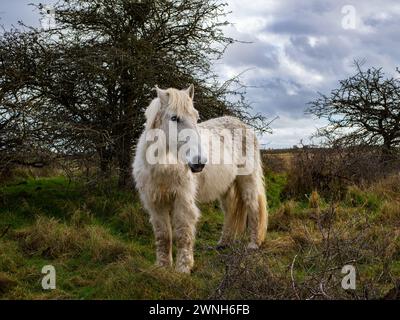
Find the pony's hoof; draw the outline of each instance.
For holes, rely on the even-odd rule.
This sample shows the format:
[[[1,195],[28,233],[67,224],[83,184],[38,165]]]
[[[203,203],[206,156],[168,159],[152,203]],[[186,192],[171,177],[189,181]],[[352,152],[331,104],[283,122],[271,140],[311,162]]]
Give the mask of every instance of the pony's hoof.
[[[157,261],[155,264],[156,267],[161,268],[168,268],[172,267],[172,261]]]
[[[247,249],[251,250],[255,250],[259,249],[259,247],[256,243],[252,242],[251,242],[247,245]]]
[[[223,250],[227,248],[228,248],[228,244],[217,244],[215,248],[217,250]]]
[[[176,271],[179,273],[190,274],[191,272],[191,268],[187,266],[178,266],[177,268],[176,266]]]

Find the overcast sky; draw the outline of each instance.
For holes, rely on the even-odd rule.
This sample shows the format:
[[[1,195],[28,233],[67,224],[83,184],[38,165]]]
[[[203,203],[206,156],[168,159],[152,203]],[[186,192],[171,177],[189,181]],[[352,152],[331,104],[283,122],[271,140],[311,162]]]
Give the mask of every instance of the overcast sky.
[[[262,138],[264,145],[271,148],[289,147],[310,136],[321,123],[304,115],[306,104],[317,96],[318,91],[326,93],[337,86],[337,82],[351,74],[354,59],[366,59],[365,67],[372,66],[381,66],[388,75],[392,75],[399,64],[400,50],[400,0],[365,0],[361,1],[321,0],[249,0],[229,0],[229,9],[233,13],[227,18],[233,24],[226,29],[227,34],[237,39],[251,42],[251,44],[235,44],[228,49],[222,62],[215,66],[222,80],[239,74],[248,69],[242,76],[242,81],[251,87],[248,92],[248,98],[253,104],[255,110],[263,113],[271,118],[280,117],[272,123],[273,134]],[[20,19],[30,24],[37,24],[39,16],[26,4],[32,2],[47,2],[30,0],[0,0],[0,23],[8,27]]]

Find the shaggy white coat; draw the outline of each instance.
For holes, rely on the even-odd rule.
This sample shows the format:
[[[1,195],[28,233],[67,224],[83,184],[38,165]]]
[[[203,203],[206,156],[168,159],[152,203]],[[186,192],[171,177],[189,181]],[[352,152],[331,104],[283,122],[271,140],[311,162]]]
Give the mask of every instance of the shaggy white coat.
[[[218,164],[213,157],[216,153],[216,149],[211,145],[207,151],[208,161],[202,172],[198,173],[192,173],[187,164],[180,160],[175,164],[149,164],[146,158],[146,151],[149,145],[145,138],[147,131],[153,129],[165,129],[170,115],[175,114],[189,123],[199,132],[202,141],[209,141],[214,138],[222,140],[222,136],[235,130],[248,129],[244,123],[233,117],[225,117],[217,118],[197,124],[198,112],[193,106],[193,85],[184,91],[171,88],[166,90],[157,89],[158,96],[151,103],[146,111],[146,122],[145,129],[137,144],[133,168],[133,175],[144,207],[148,211],[155,235],[156,243],[157,264],[161,266],[171,266],[173,262],[172,253],[172,240],[175,239],[177,248],[176,265],[176,271],[189,273],[193,266],[193,247],[195,238],[196,226],[200,213],[196,203],[201,202],[208,202],[219,199],[225,216],[220,245],[227,245],[238,236],[244,233],[247,224],[249,236],[249,248],[255,249],[264,241],[267,225],[268,215],[258,141],[251,130],[247,130],[244,138],[240,141],[234,141],[234,145],[224,144],[225,152],[232,154],[233,162],[226,164]],[[241,167],[243,158],[239,158],[233,150],[243,148],[243,153],[248,162],[253,164],[248,173],[242,175]],[[166,157],[172,157],[168,152]],[[246,144],[244,139],[248,139]]]

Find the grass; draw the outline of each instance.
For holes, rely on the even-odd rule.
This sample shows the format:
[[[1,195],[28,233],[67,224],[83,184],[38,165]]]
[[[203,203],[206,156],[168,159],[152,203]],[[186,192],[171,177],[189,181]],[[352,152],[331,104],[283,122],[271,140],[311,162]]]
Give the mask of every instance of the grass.
[[[267,191],[267,199],[269,206],[269,208],[273,210],[278,208],[281,203],[283,199],[282,195],[286,185],[287,180],[287,176],[286,173],[276,173],[268,172],[265,178],[265,183]]]
[[[374,284],[373,290],[369,289],[370,297],[382,297],[393,285],[393,280],[400,277],[399,204],[387,184],[368,190],[353,187],[349,189],[346,200],[334,206],[324,202],[317,193],[311,195],[308,202],[299,202],[283,198],[282,193],[286,183],[286,174],[270,174],[266,178],[270,211],[270,228],[264,248],[255,253],[245,252],[239,243],[230,249],[219,251],[213,249],[218,240],[223,222],[223,215],[217,203],[201,205],[202,217],[198,227],[195,251],[195,265],[192,275],[184,275],[154,267],[155,251],[152,229],[146,213],[133,193],[119,191],[111,185],[90,188],[78,182],[70,182],[63,176],[35,179],[28,177],[0,186],[0,299],[152,299],[249,298],[308,298],[311,294],[309,288],[320,288],[316,281],[325,267],[337,266],[353,258],[359,271],[360,287],[357,292],[358,297]],[[52,264],[57,271],[57,290],[45,290],[41,289],[42,266]],[[333,286],[326,289],[327,293],[340,298],[353,297]],[[340,246],[340,251],[327,253],[326,235],[331,229],[337,230],[330,235],[331,247]],[[293,290],[293,275],[299,292]],[[334,278],[340,284],[340,271]],[[294,257],[296,262],[290,273]]]
[[[112,189],[92,189],[89,193],[84,186],[77,183],[70,183],[63,177],[31,179],[1,187],[0,232],[9,229],[0,241],[0,298],[23,299],[67,298],[82,299],[104,298],[141,299],[203,297],[209,293],[202,290],[204,282],[201,278],[206,277],[212,282],[215,274],[204,274],[200,271],[197,277],[184,276],[154,267],[154,244],[152,231],[147,215],[133,194]],[[201,257],[216,255],[208,247],[216,244],[223,218],[217,206],[202,207],[204,213],[199,231],[199,239],[196,250],[197,268],[201,267]],[[53,291],[42,290],[40,285],[42,265],[53,264],[57,271],[57,289]]]

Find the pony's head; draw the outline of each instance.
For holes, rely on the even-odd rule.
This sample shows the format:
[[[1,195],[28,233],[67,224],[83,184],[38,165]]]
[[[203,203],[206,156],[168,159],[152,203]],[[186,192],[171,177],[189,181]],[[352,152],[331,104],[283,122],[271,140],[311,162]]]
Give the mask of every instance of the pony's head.
[[[146,130],[157,129],[161,130],[165,135],[165,140],[166,144],[165,148],[167,152],[175,154],[177,160],[186,163],[193,172],[201,172],[205,166],[207,159],[204,150],[201,146],[201,141],[197,125],[199,117],[198,111],[193,107],[194,86],[190,84],[189,88],[181,90],[171,88],[164,90],[156,87],[157,95],[145,112],[146,120]]]

